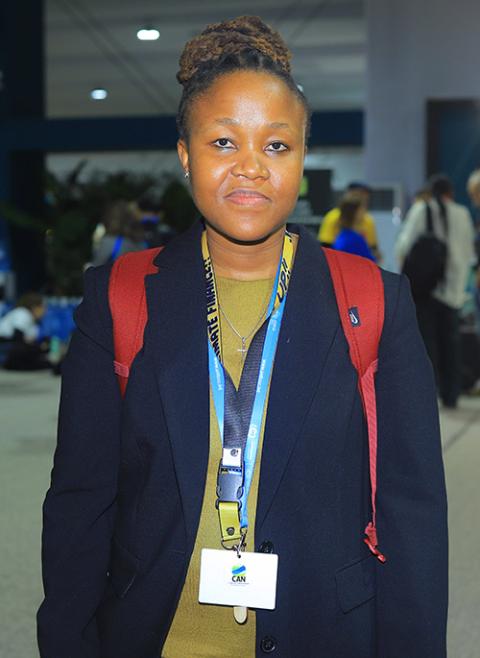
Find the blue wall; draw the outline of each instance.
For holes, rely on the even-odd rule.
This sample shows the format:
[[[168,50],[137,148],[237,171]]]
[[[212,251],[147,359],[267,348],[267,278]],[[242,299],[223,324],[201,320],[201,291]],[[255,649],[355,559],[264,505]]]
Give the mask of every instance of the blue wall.
[[[50,120],[32,119],[19,119],[3,120],[0,126],[0,159],[2,152],[16,150],[40,150],[46,152],[100,151],[129,150],[158,150],[175,148],[177,137],[175,118],[171,116],[153,117],[106,118],[96,119],[54,119]],[[326,111],[313,113],[310,145],[328,147],[359,146],[363,144],[364,132],[363,128],[364,120],[363,111]]]

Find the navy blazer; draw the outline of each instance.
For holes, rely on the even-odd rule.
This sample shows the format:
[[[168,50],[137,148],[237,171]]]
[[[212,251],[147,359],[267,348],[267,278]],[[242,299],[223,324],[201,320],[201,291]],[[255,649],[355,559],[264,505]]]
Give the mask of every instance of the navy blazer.
[[[370,518],[368,442],[356,377],[340,322],[327,263],[319,244],[305,229],[299,229],[300,237],[273,371],[263,450],[255,532],[256,541],[279,554],[277,606],[274,611],[257,610],[256,658],[269,653],[281,658],[444,658],[447,603],[447,542],[446,501],[435,388],[431,369],[418,329],[406,278],[384,272],[386,318],[380,349],[376,383],[379,431],[377,523],[381,548],[389,560],[379,564],[363,543],[363,531]],[[168,245],[155,261],[160,271],[146,277],[148,316],[143,348],[135,359],[123,404],[113,368],[112,323],[107,301],[109,269],[105,267],[87,271],[85,296],[76,316],[77,328],[64,367],[58,439],[51,485],[44,504],[43,559],[45,599],[37,615],[41,658],[158,658],[180,597],[199,522],[209,452],[209,390],[203,271],[199,224]]]

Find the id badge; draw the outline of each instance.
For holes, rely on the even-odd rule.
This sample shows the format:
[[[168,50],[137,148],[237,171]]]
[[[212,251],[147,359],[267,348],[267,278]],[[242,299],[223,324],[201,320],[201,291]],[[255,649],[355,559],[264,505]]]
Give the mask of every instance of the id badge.
[[[278,555],[272,554],[242,552],[239,557],[235,550],[228,550],[202,549],[201,554],[199,602],[211,604],[231,606],[242,606],[248,608],[275,609],[278,562]]]

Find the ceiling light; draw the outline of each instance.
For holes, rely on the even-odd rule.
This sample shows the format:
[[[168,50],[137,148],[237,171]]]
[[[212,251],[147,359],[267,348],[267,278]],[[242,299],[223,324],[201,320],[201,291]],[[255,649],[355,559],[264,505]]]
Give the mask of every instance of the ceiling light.
[[[108,91],[104,88],[95,88],[91,90],[90,95],[91,99],[96,101],[100,101],[106,99],[108,95]]]
[[[159,29],[151,28],[142,28],[137,31],[137,39],[144,41],[154,41],[159,39],[160,35]]]

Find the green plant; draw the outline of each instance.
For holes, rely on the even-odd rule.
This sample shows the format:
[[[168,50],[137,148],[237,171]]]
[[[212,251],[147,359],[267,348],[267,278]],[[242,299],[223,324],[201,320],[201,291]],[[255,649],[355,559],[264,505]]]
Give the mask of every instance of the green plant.
[[[68,296],[81,294],[84,265],[91,259],[92,235],[110,202],[121,199],[134,201],[150,190],[163,189],[162,202],[165,212],[165,222],[178,233],[193,223],[196,216],[196,209],[184,185],[169,175],[157,177],[147,173],[135,174],[125,171],[110,173],[95,171],[86,178],[82,173],[87,163],[83,161],[62,179],[49,172],[45,173],[46,205],[43,217],[33,217],[6,203],[0,204],[0,213],[11,225],[44,235],[49,290],[55,294]]]

